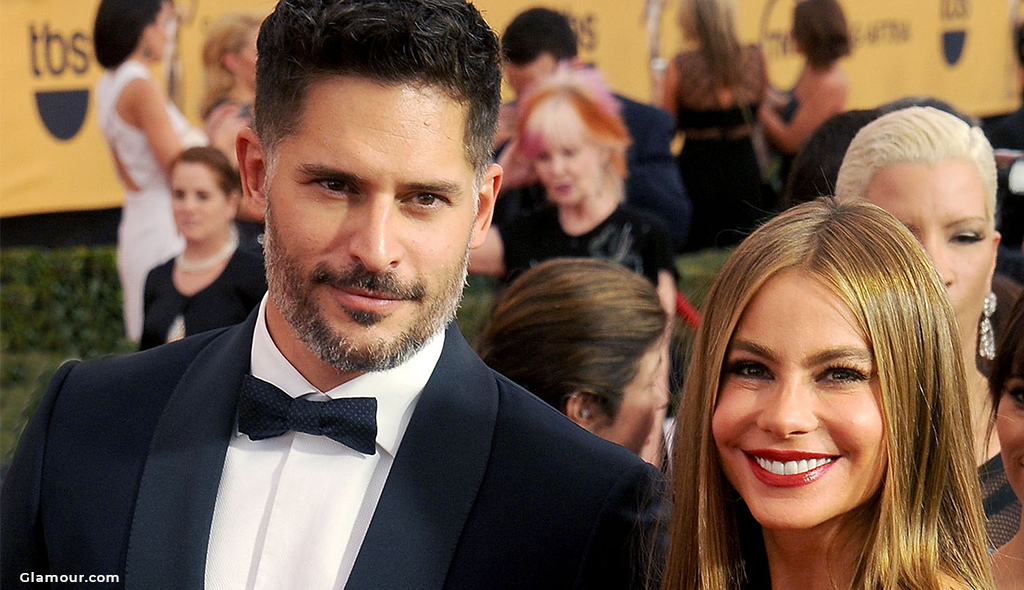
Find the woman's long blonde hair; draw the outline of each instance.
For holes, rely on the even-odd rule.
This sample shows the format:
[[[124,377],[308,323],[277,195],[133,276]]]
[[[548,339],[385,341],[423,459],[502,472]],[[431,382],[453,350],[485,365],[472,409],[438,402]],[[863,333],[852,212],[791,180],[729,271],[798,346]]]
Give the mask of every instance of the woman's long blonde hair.
[[[212,26],[206,37],[202,51],[205,86],[204,93],[200,106],[201,117],[205,119],[217,104],[227,98],[237,82],[235,76],[224,66],[223,57],[228,54],[237,53],[249,42],[251,33],[260,27],[261,21],[253,15],[242,13],[229,13],[218,19]]]
[[[736,9],[733,0],[686,0],[680,5],[679,24],[685,37],[698,43],[700,53],[707,62],[716,86],[724,88],[734,87],[742,82],[741,57],[741,45],[735,28],[735,15]]]
[[[928,259],[912,235],[892,217],[874,205],[821,199],[795,207],[772,220],[745,240],[721,269],[706,299],[708,303],[694,347],[675,438],[676,468],[670,550],[663,587],[667,590],[722,590],[756,586],[763,580],[749,580],[744,546],[764,547],[759,526],[743,526],[751,517],[722,472],[711,428],[721,370],[731,337],[745,308],[764,283],[786,269],[798,269],[817,279],[847,305],[869,342],[877,364],[888,461],[877,499],[864,507],[866,538],[851,587],[857,589],[947,588],[950,581],[974,589],[992,588],[976,473],[974,468],[966,386],[954,314],[943,286]]]

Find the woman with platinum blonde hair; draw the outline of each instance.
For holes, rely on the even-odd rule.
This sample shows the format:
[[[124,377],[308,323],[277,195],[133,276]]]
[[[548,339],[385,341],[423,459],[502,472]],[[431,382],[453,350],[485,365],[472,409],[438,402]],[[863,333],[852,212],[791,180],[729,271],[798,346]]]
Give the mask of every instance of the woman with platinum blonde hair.
[[[973,127],[954,115],[931,107],[910,107],[885,114],[860,130],[846,152],[836,180],[836,197],[851,199],[864,199],[887,210],[908,228],[928,253],[945,286],[957,318],[968,387],[976,464],[979,468],[991,547],[997,547],[1011,538],[1019,526],[1020,504],[1010,492],[999,454],[999,441],[991,427],[993,410],[986,377],[994,354],[998,328],[997,306],[1009,311],[1019,293],[1019,287],[1001,279],[993,280],[1000,234],[995,228],[996,204],[996,167],[992,149],[980,128]]]
[[[671,546],[663,588],[669,590],[762,588],[817,589],[992,588],[971,446],[966,387],[954,315],[938,277],[912,235],[889,215],[873,205],[821,199],[794,207],[764,225],[739,246],[715,278],[694,348],[677,431]]]

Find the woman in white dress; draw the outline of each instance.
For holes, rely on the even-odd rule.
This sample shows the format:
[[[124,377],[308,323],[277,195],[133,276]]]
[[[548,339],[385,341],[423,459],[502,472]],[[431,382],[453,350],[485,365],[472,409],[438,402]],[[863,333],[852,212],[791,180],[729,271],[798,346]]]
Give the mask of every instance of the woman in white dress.
[[[181,251],[182,242],[174,224],[168,180],[168,168],[173,159],[188,145],[206,144],[205,136],[189,124],[181,113],[168,99],[162,87],[152,79],[150,68],[162,60],[174,35],[176,20],[171,0],[101,0],[93,29],[96,58],[106,70],[97,87],[97,102],[100,127],[111,150],[119,178],[127,189],[118,235],[118,267],[123,293],[125,327],[128,338],[137,342],[141,333],[143,313],[143,286],[149,270]]]

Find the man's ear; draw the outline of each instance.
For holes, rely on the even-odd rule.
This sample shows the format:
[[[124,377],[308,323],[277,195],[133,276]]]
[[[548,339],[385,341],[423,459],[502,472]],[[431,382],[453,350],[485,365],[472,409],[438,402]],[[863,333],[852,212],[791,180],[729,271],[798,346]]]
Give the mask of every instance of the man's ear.
[[[491,164],[485,173],[481,183],[478,195],[478,204],[476,217],[474,221],[470,245],[471,250],[480,247],[483,243],[492,220],[495,203],[501,187],[503,172],[501,167],[496,164]]]
[[[259,139],[251,128],[244,128],[239,133],[236,139],[236,152],[241,180],[242,196],[240,207],[252,218],[258,220],[264,219],[267,203],[265,188],[268,166],[268,159]]]

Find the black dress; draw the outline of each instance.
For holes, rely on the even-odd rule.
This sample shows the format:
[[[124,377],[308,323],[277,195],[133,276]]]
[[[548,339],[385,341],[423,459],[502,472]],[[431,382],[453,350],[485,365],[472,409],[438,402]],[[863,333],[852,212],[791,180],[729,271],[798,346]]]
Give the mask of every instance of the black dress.
[[[671,239],[660,220],[644,212],[621,205],[607,218],[591,231],[579,236],[571,236],[565,233],[559,222],[557,208],[551,205],[520,217],[501,230],[507,281],[511,281],[520,273],[543,261],[560,257],[600,258],[616,262],[646,277],[656,286],[659,272],[666,269],[676,276]]]
[[[742,240],[768,212],[763,202],[761,174],[752,139],[759,103],[767,88],[767,77],[763,55],[757,47],[750,46],[742,49],[742,82],[732,90],[736,103],[728,107],[721,107],[708,64],[699,51],[678,54],[674,60],[680,76],[675,108],[677,127],[686,137],[678,158],[679,169],[693,206],[692,224],[686,250],[730,246]]]
[[[169,331],[177,318],[182,317],[185,336],[242,322],[259,303],[267,289],[264,270],[261,258],[248,250],[239,248],[233,255],[222,273],[207,287],[191,296],[185,296],[178,292],[173,283],[172,277],[174,258],[153,269],[147,277],[144,294],[144,319],[140,351],[168,342]]]

